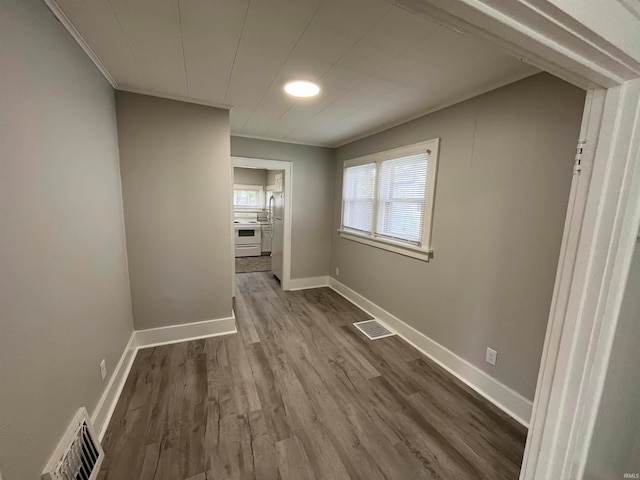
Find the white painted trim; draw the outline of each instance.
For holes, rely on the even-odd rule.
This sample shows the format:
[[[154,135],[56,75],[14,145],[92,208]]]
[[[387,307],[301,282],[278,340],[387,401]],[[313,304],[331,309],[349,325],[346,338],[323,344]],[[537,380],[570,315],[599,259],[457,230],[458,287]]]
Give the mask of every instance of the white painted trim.
[[[573,429],[569,447],[574,449],[572,462],[565,465],[565,471],[576,478],[583,478],[588,456],[589,448],[593,434],[603,393],[624,296],[633,255],[636,248],[636,239],[631,236],[637,232],[640,224],[640,78],[632,82],[628,82],[623,89],[618,129],[627,130],[631,143],[623,145],[614,145],[612,155],[623,160],[620,165],[624,165],[624,172],[616,200],[614,228],[607,257],[607,269],[603,277],[610,277],[610,282],[601,290],[595,324],[589,341],[594,347],[588,353],[581,384],[579,397],[583,412],[581,416],[576,411],[576,417],[581,421]]]
[[[538,68],[532,66],[527,71],[507,76],[488,86],[485,85],[480,88],[474,89],[461,96],[452,99],[448,99],[436,106],[431,106],[412,115],[392,122],[386,123],[381,127],[343,139],[336,143],[317,143],[305,142],[293,140],[287,137],[281,138],[268,137],[264,136],[247,135],[243,133],[236,133],[232,132],[232,136],[263,140],[267,141],[325,148],[338,148],[345,145],[390,129],[409,122],[427,115],[447,108],[475,97],[481,95],[540,73]]]
[[[405,145],[381,151],[371,153],[361,156],[349,159],[343,161],[344,168],[352,167],[376,163],[377,164],[402,157],[423,154],[427,156],[428,160],[432,160],[432,157],[437,157],[437,153],[439,149],[440,137]]]
[[[640,72],[640,64],[602,35],[581,24],[564,11],[557,0],[542,0],[535,2],[528,0],[513,0],[506,2],[497,2],[489,0],[394,0],[409,10],[481,39],[488,41],[517,57],[524,59],[528,63],[586,89],[596,86],[613,87],[638,76]],[[603,17],[603,24],[612,19]]]
[[[322,276],[318,277],[311,277],[295,279],[291,279],[289,285],[289,290],[293,291],[325,287],[329,286],[329,276]]]
[[[587,392],[592,371],[598,377],[607,364],[608,332],[600,338],[600,327],[615,329],[620,294],[624,287],[623,279],[631,261],[627,244],[637,231],[630,231],[627,207],[640,201],[625,194],[616,196],[621,186],[634,191],[639,181],[633,180],[628,188],[629,173],[620,168],[628,158],[618,150],[630,147],[631,133],[620,126],[619,118],[626,116],[632,106],[621,101],[619,92],[612,88],[606,95],[611,112],[619,111],[620,115],[605,115],[600,131],[587,140],[599,149],[594,161],[594,174],[586,201],[584,226],[570,225],[568,236],[578,235],[578,253],[575,259],[561,257],[560,262],[561,273],[567,275],[570,292],[566,313],[550,318],[550,329],[560,328],[562,341],[557,360],[546,366],[550,372],[548,390],[536,393],[536,402],[548,412],[553,412],[558,422],[545,422],[543,415],[533,418],[532,429],[539,429],[546,454],[526,443],[529,454],[523,464],[522,479],[579,478],[575,469],[568,476],[544,474],[543,467],[550,464],[559,465],[579,464],[580,458],[569,451],[566,438],[570,436],[582,443],[582,450],[588,449],[589,440],[572,434],[592,425],[592,418],[584,413],[582,400],[595,405],[600,401],[600,392]],[[598,86],[613,87],[640,77],[640,64],[616,45],[616,38],[609,37],[606,32],[614,22],[605,14],[601,20],[595,11],[589,19],[600,29],[600,33],[573,18],[567,11],[568,7],[580,8],[577,2],[514,0],[507,2],[496,2],[492,0],[395,0],[409,10],[434,18],[439,22],[463,32],[485,39],[541,68],[584,88]],[[613,2],[601,0],[599,5],[604,12]],[[584,320],[595,328],[583,330]],[[628,26],[635,16],[630,12],[626,21]]]
[[[428,262],[433,252],[431,249],[424,249],[379,237],[375,237],[347,229],[343,228],[338,230],[340,238],[361,243],[370,246],[417,259],[423,261]]]
[[[310,146],[322,148],[326,148],[331,149],[336,147],[329,144],[321,144],[305,142],[298,141],[292,140],[285,138],[278,138],[270,137],[255,135],[250,135],[243,133],[239,132],[237,133],[231,132],[231,136],[239,138],[246,138],[273,142],[280,143],[285,143],[298,145],[305,146]]]
[[[585,103],[579,142],[584,145],[580,172],[573,175],[572,182],[565,220],[564,230],[549,316],[537,382],[530,431],[522,465],[527,465],[534,456],[539,454],[542,437],[541,425],[557,414],[549,408],[550,398],[548,393],[556,376],[556,368],[569,297],[570,288],[576,273],[574,269],[580,238],[579,232],[583,222],[586,203],[593,166],[596,144],[587,140],[589,132],[600,127],[605,95],[604,90],[588,91]],[[521,469],[531,478],[535,478],[531,466]]]
[[[290,290],[291,274],[292,224],[293,212],[293,163],[289,161],[247,157],[231,156],[231,163],[232,167],[251,167],[270,170],[284,170],[285,174],[284,182],[285,202],[284,236],[283,269],[282,290]],[[234,274],[232,289],[235,297],[235,276]],[[232,257],[233,267],[233,271],[235,274],[235,264]],[[230,182],[233,182],[233,174]]]
[[[589,114],[587,144],[591,150],[585,159],[594,163],[585,165],[592,171],[588,184],[576,191],[584,199],[578,201],[584,212],[564,234],[573,236],[575,252],[561,257],[562,276],[554,294],[562,308],[551,312],[534,406],[533,420],[525,452],[521,480],[535,480],[543,478],[581,479],[600,400],[628,271],[634,246],[640,211],[640,178],[638,164],[640,112],[640,78],[623,86],[595,92],[602,96],[600,111]]]
[[[49,7],[52,12],[83,50],[101,73],[114,89],[118,88],[118,83],[113,77],[80,33],[55,0],[44,0],[45,4]]]
[[[145,348],[182,342],[222,335],[237,333],[235,315],[232,311],[232,316],[228,317],[198,322],[156,328],[136,331],[136,337],[138,348]]]
[[[134,361],[137,350],[136,333],[134,330],[122,354],[100,399],[91,416],[91,420],[98,434],[99,441],[102,441],[108,425],[110,421]]]
[[[71,421],[68,425],[66,431],[60,439],[53,453],[49,459],[41,475],[41,480],[56,480],[62,477],[57,474],[56,470],[68,453],[68,449],[78,434],[80,427],[86,423],[89,433],[89,437],[98,442],[94,445],[97,455],[95,464],[91,474],[87,480],[96,480],[99,474],[100,468],[105,458],[105,453],[95,432],[95,429],[90,420],[86,408],[82,407],[76,413]]]
[[[98,439],[102,441],[130,372],[138,350],[144,348],[183,342],[205,338],[236,333],[235,313],[233,311],[231,317],[199,322],[136,331],[132,332],[131,336],[123,352],[117,365],[113,371],[111,378],[91,416],[91,420],[98,434]]]
[[[330,276],[328,286],[353,303],[381,323],[390,330],[396,333],[415,348],[473,389],[524,426],[528,427],[532,409],[532,402],[491,376],[436,342],[363,296]]]
[[[194,104],[207,106],[226,110],[230,110],[233,106],[226,104],[220,103],[178,95],[154,91],[149,89],[145,89],[119,84],[117,90],[143,95],[150,96],[183,102]]]
[[[538,68],[531,66],[530,70],[507,76],[499,81],[488,86],[484,86],[480,88],[474,89],[461,96],[443,101],[441,104],[424,109],[406,118],[384,124],[380,127],[362,134],[358,134],[341,141],[337,144],[329,146],[334,148],[338,148],[348,144],[377,134],[420,118],[450,107],[476,97],[495,90],[537,74],[541,72]],[[290,142],[286,139],[282,141]]]
[[[436,138],[387,150],[381,151],[343,161],[343,179],[347,179],[347,169],[367,165],[375,164],[373,195],[373,210],[371,216],[371,230],[367,232],[352,229],[345,225],[344,213],[347,181],[343,180],[343,192],[341,206],[340,237],[411,257],[427,262],[432,254],[431,243],[432,237],[433,215],[437,178],[440,138]],[[427,158],[427,177],[424,194],[424,209],[422,213],[422,232],[419,245],[413,245],[407,242],[385,237],[376,233],[378,229],[379,200],[381,185],[381,167],[386,162],[396,158],[424,154]]]
[[[406,8],[473,36],[483,38],[539,67],[583,88],[593,90],[604,98],[602,118],[588,132],[586,147],[594,150],[589,182],[574,180],[562,247],[530,428],[520,476],[520,480],[581,479],[600,400],[611,348],[610,340],[615,332],[620,303],[631,258],[629,245],[634,242],[639,223],[640,195],[633,196],[628,193],[640,191],[640,175],[633,175],[633,162],[640,164],[632,130],[640,125],[639,98],[640,66],[638,45],[622,43],[619,32],[637,31],[640,27],[640,18],[631,11],[625,16],[616,0],[599,0],[588,3],[599,8],[581,9],[579,3],[560,0],[513,0],[505,3],[488,0],[395,0]]]
[[[637,18],[640,20],[640,2],[637,0],[618,0],[618,2],[622,5],[631,13]]]

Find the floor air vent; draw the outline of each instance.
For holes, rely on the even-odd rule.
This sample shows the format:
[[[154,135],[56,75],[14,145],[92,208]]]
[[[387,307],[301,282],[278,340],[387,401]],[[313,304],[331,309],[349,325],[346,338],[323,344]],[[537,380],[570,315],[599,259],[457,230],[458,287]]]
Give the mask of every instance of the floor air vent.
[[[97,478],[104,455],[85,408],[81,408],[68,428],[42,475],[42,480],[93,480]]]
[[[354,326],[367,336],[371,340],[373,340],[386,337],[396,335],[376,320],[370,320],[354,323]]]

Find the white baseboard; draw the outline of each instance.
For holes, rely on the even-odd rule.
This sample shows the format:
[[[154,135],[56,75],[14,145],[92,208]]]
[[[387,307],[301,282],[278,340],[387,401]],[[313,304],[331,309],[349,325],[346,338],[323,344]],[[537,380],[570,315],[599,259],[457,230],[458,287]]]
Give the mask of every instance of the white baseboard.
[[[532,410],[532,402],[512,389],[407,324],[395,316],[330,276],[328,285],[338,293],[378,320],[428,357],[483,396],[520,423],[528,428]]]
[[[318,277],[311,277],[295,279],[290,279],[289,284],[289,290],[291,291],[309,289],[316,288],[325,287],[329,286],[329,276],[322,276]]]
[[[110,380],[93,413],[91,419],[101,442],[103,438],[130,372],[138,350],[144,348],[228,334],[237,333],[235,315],[232,311],[232,317],[145,330],[134,331],[131,336],[119,361],[113,372]]]
[[[111,376],[111,378],[92,415],[91,420],[101,442],[105,433],[132,366],[137,352],[136,333],[134,330]]]
[[[215,336],[236,333],[235,315],[232,311],[232,316],[230,317],[170,326],[136,331],[136,337],[138,348],[142,348],[182,342]]]

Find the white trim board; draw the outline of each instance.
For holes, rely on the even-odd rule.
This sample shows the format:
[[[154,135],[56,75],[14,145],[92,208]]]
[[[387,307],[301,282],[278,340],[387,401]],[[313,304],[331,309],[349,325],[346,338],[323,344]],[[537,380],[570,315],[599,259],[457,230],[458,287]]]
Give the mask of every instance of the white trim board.
[[[237,333],[235,321],[235,315],[232,311],[231,317],[171,326],[145,330],[133,331],[118,363],[91,417],[92,422],[98,434],[99,440],[102,441],[128,377],[139,349],[229,334]]]
[[[116,367],[113,371],[111,378],[104,391],[91,417],[91,420],[98,434],[99,440],[103,438],[127,379],[137,352],[136,332],[133,331]]]
[[[232,311],[232,316],[224,318],[203,321],[136,331],[136,337],[138,348],[146,348],[156,346],[182,342],[215,336],[236,333],[235,315]]]
[[[95,53],[84,38],[76,28],[55,0],[44,0],[44,2],[49,8],[55,16],[87,55],[104,77],[115,90],[118,86],[118,84],[108,70]]]
[[[160,92],[154,90],[119,84],[115,90],[143,95],[167,99],[182,102],[212,107],[227,110],[231,110],[232,106],[227,104],[208,101],[203,99],[192,98],[186,96]]]
[[[325,287],[329,287],[329,276],[320,276],[318,277],[309,277],[305,278],[291,279],[289,283],[289,290],[292,291],[309,289]]]
[[[524,426],[528,428],[532,410],[532,402],[470,363],[407,324],[398,318],[355,291],[330,276],[329,281],[329,287],[373,317],[390,330],[396,333],[415,348],[438,364],[450,373],[473,389]]]

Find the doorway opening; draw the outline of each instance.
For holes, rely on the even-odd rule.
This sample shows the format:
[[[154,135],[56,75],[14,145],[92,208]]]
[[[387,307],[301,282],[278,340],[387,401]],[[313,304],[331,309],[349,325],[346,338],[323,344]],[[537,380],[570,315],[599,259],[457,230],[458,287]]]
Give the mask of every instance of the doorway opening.
[[[282,289],[288,290],[290,281],[291,247],[291,215],[292,167],[291,162],[240,157],[232,157],[232,212],[233,224],[232,228],[233,242],[233,289],[235,296],[235,285],[236,275],[259,272],[265,272],[279,281]]]

